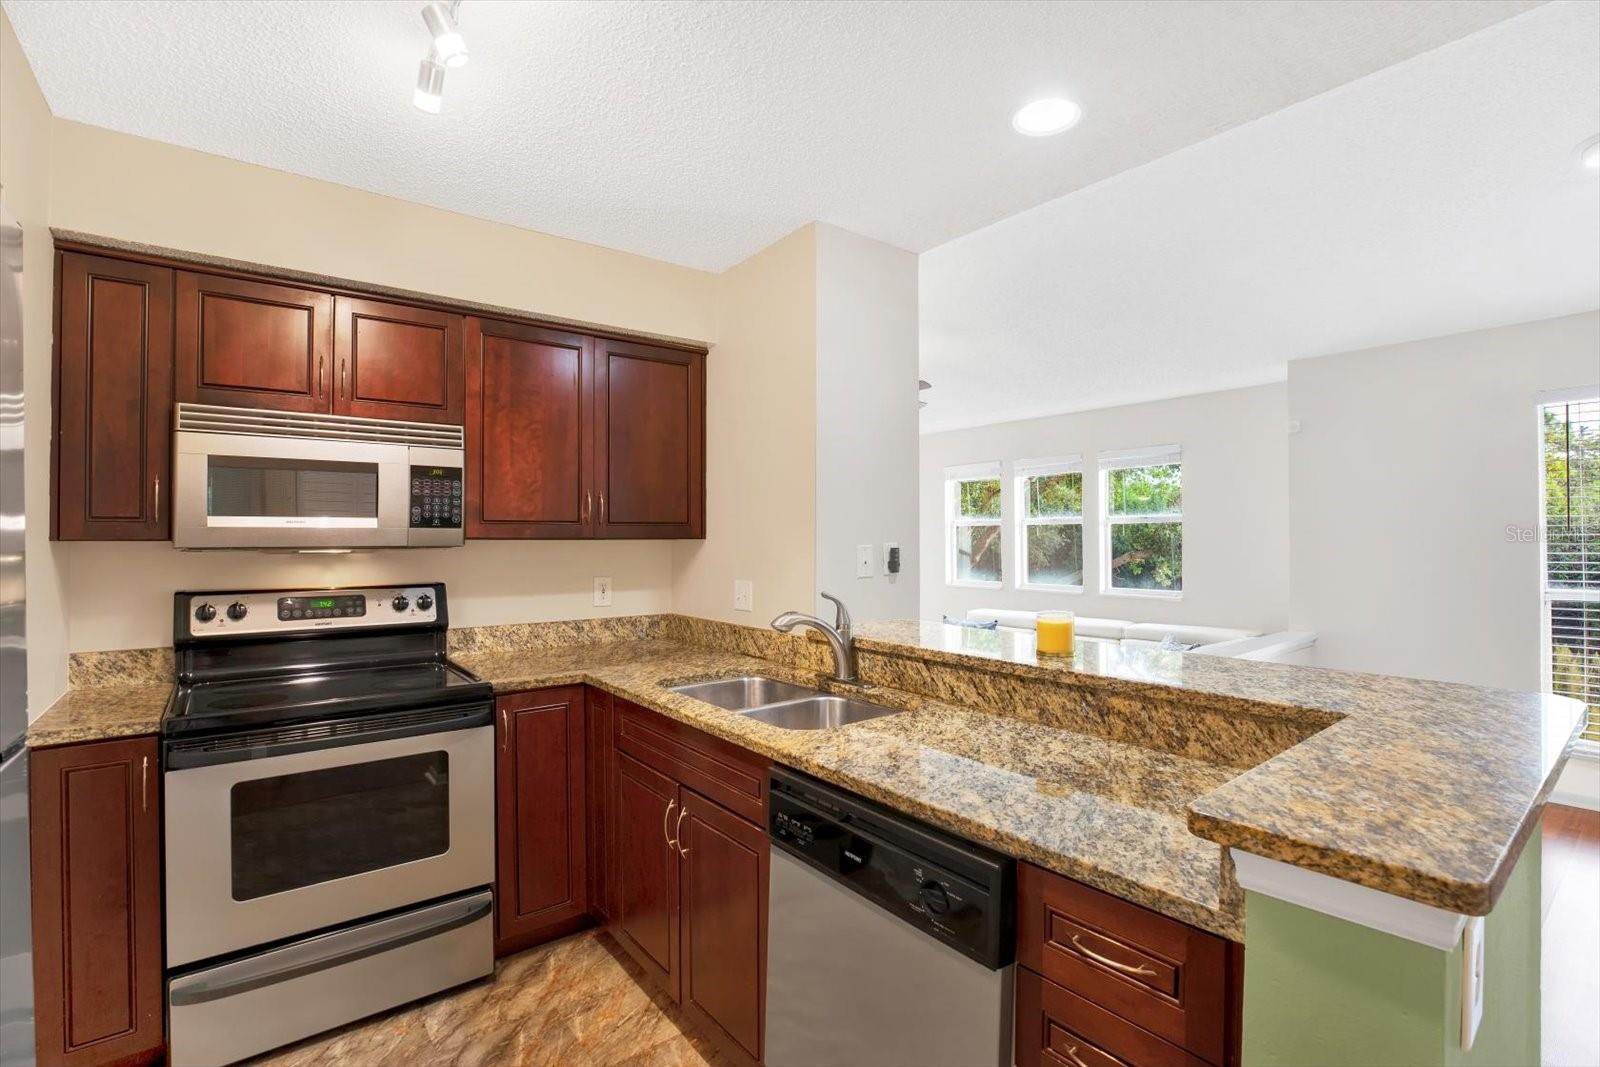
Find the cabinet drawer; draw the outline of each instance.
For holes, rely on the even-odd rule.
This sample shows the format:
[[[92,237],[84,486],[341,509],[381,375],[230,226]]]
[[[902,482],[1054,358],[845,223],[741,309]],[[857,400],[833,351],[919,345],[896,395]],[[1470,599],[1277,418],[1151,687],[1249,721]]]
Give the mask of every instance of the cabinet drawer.
[[[1017,968],[1017,1018],[1015,1062],[1020,1067],[1205,1067],[1205,1062],[1189,1052],[1168,1043],[1074,993],[1042,978],[1027,968]]]
[[[771,762],[742,748],[618,698],[615,702],[615,748],[698,792],[745,819],[764,827],[766,823],[767,775]]]
[[[1019,863],[1018,961],[1047,979],[1162,1038],[1216,1064],[1228,1063],[1229,1013],[1237,1008],[1229,994],[1231,971],[1236,953],[1226,940],[1037,867]]]

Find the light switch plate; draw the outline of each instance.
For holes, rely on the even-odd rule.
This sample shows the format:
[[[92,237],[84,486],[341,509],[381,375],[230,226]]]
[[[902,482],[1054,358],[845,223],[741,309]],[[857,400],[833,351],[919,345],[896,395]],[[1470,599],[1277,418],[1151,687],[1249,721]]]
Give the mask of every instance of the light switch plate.
[[[1471,1049],[1482,1019],[1484,1008],[1485,952],[1484,941],[1484,917],[1476,916],[1468,918],[1463,933],[1463,960],[1461,1045],[1464,1051]]]
[[[734,609],[741,611],[753,611],[753,581],[740,579],[734,581]]]
[[[612,604],[612,582],[610,577],[595,576],[593,580],[593,606],[608,606]]]
[[[874,550],[872,545],[858,545],[856,549],[856,578],[870,578],[874,576]]]

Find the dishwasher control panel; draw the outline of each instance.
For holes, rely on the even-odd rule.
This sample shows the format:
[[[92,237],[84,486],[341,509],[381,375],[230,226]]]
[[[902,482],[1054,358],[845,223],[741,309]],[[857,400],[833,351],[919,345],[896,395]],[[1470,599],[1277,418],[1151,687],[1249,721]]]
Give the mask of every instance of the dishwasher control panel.
[[[769,792],[769,830],[773,847],[791,854],[930,935],[991,968],[1006,966],[1014,960],[1014,860],[786,768],[773,768]]]

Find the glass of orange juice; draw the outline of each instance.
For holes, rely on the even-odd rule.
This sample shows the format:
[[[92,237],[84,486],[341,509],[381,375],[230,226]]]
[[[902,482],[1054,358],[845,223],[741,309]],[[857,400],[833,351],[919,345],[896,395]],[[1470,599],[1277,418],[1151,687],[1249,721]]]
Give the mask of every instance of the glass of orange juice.
[[[1075,614],[1070,611],[1047,611],[1038,613],[1036,624],[1037,639],[1036,644],[1037,651],[1042,654],[1061,655],[1070,655],[1074,652],[1075,630]]]

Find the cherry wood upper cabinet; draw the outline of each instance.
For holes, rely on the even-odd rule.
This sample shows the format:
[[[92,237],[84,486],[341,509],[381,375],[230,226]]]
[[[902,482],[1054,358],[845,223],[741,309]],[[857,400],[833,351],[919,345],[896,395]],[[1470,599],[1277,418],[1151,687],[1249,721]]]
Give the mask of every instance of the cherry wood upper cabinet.
[[[53,513],[53,537],[69,540],[162,540],[170,537],[170,437],[173,396],[173,270],[144,264],[67,252],[58,256]]]
[[[704,536],[704,461],[705,355],[609,339],[595,339],[595,461],[597,500],[597,536],[616,538],[696,538]]]
[[[497,794],[496,955],[502,955],[575,930],[586,923],[588,900],[586,821],[585,700],[583,686],[569,686],[501,696],[497,702]]]
[[[587,414],[592,408],[594,385],[592,339],[580,335],[492,320],[466,319],[466,449],[468,458],[466,536],[476,538],[584,538],[593,533],[592,442]]]
[[[146,737],[36,749],[30,755],[31,866],[37,1061],[45,1067],[157,1063],[164,1049],[159,766],[157,739]]]
[[[461,424],[464,417],[464,386],[461,315],[406,305],[338,296],[334,302],[335,334],[335,367],[332,411],[336,414],[407,421]]]
[[[177,309],[175,339],[178,401],[300,412],[327,412],[331,403],[333,297],[327,293],[264,282],[181,271],[176,274]]]

